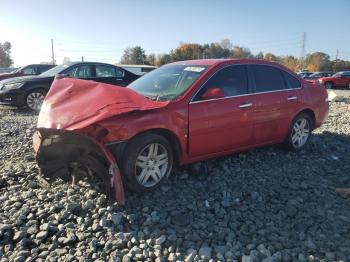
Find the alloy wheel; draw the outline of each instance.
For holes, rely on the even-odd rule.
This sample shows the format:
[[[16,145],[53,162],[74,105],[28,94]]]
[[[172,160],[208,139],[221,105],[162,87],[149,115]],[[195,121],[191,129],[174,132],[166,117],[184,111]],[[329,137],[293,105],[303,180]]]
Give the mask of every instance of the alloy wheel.
[[[299,118],[294,124],[291,136],[291,138],[293,145],[295,148],[299,148],[305,145],[310,135],[310,125],[308,120],[304,118]]]
[[[136,160],[135,167],[135,175],[138,183],[145,187],[152,187],[159,183],[163,177],[167,174],[168,169],[169,157],[168,153],[165,147],[159,143],[153,143],[146,146],[139,154]]]
[[[35,91],[28,94],[26,101],[28,107],[33,110],[40,110],[41,107],[45,97],[41,92]]]

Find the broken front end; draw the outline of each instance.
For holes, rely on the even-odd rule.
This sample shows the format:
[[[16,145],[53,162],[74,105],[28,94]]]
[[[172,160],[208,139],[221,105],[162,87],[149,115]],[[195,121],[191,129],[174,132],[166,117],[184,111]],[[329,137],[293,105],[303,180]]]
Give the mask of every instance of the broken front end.
[[[107,194],[110,200],[114,199],[120,204],[125,204],[124,191],[120,172],[113,154],[102,144],[96,140],[88,136],[71,131],[43,128],[38,128],[33,137],[33,144],[36,155],[37,162],[40,169],[41,173],[49,183],[58,179],[62,179],[63,181],[75,183],[80,180],[86,180],[98,187],[99,189]]]
[[[112,153],[105,145],[107,141],[103,141],[110,130],[97,125],[101,121],[119,115],[135,111],[149,110],[166,106],[169,102],[155,102],[143,96],[128,88],[115,86],[96,82],[77,79],[56,77],[43,103],[38,119],[37,130],[33,137],[33,142],[36,153],[36,158],[42,174],[46,181],[53,181],[58,178],[68,181],[72,180],[74,182],[80,179],[87,179],[92,180],[94,185],[100,185],[110,198],[114,195],[116,201],[120,204],[125,203],[123,186],[120,172],[115,158]]]

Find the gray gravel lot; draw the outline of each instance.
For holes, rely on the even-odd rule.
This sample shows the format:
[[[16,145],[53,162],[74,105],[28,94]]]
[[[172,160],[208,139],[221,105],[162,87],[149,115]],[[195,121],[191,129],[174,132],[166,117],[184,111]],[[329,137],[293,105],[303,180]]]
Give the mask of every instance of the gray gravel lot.
[[[178,171],[157,191],[141,195],[128,193],[126,206],[108,205],[104,194],[99,193],[88,185],[81,182],[79,186],[72,186],[58,181],[49,188],[41,188],[36,178],[38,171],[33,155],[31,138],[36,122],[36,116],[23,110],[0,108],[0,261],[78,261],[217,261],[330,261],[350,261],[350,194],[336,193],[336,188],[350,188],[350,111],[348,110],[350,91],[341,91],[341,96],[333,100],[327,122],[314,132],[311,142],[304,151],[297,153],[286,152],[275,146],[207,161],[210,175],[189,176],[185,171]]]

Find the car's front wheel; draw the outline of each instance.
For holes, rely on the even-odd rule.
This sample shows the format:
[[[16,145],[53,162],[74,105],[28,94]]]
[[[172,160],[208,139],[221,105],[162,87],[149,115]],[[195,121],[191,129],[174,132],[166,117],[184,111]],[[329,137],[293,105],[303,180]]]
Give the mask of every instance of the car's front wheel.
[[[297,151],[302,149],[308,142],[310,138],[312,131],[312,121],[309,115],[305,113],[301,113],[294,119],[290,128],[288,136],[285,142],[285,144],[286,148],[293,151]]]
[[[168,141],[162,136],[155,134],[146,134],[132,140],[124,152],[123,157],[124,162],[123,169],[123,174],[129,188],[135,192],[142,192],[152,190],[158,186],[168,177],[172,170],[173,162],[173,151]]]
[[[41,90],[33,90],[28,93],[26,97],[26,106],[31,110],[35,111],[39,111],[45,98],[45,92]]]

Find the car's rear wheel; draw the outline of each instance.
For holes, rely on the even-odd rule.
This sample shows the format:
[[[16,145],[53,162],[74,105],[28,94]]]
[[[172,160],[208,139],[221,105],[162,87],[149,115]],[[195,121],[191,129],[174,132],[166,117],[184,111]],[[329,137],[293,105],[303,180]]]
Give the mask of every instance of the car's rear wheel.
[[[301,113],[294,119],[290,128],[288,136],[285,142],[285,144],[286,148],[293,151],[297,151],[300,150],[306,146],[310,138],[312,131],[312,121],[309,115],[305,113]]]
[[[45,92],[41,90],[33,90],[28,93],[26,97],[26,106],[31,110],[35,111],[39,111],[45,98]]]
[[[124,157],[123,174],[128,187],[135,192],[142,192],[151,190],[157,187],[168,177],[172,170],[173,162],[173,151],[168,141],[162,136],[155,134],[146,134],[132,140],[124,152]]]
[[[326,82],[325,84],[325,88],[328,89],[332,89],[333,87],[333,83],[331,82]]]

